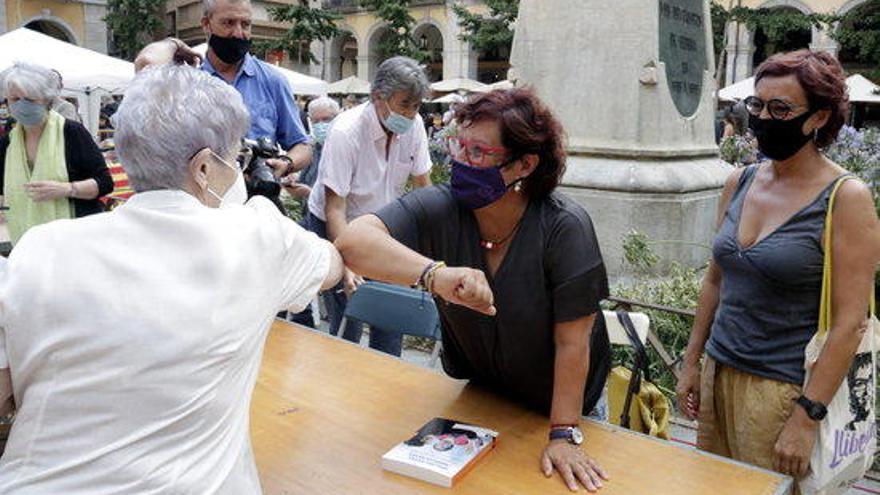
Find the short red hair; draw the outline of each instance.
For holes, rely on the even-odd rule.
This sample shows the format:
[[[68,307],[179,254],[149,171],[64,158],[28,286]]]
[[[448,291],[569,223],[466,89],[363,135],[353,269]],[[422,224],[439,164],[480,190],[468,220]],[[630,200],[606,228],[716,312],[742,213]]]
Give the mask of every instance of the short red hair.
[[[849,110],[845,73],[838,60],[830,54],[823,52],[814,52],[807,49],[797,51],[773,55],[758,67],[755,78],[755,84],[766,77],[782,77],[794,75],[805,92],[811,110],[821,110],[826,109],[831,112],[828,122],[817,132],[816,145],[823,148],[834,142],[847,117]]]
[[[566,156],[563,129],[560,122],[532,90],[518,88],[509,90],[495,90],[472,97],[455,107],[455,117],[459,125],[467,126],[480,121],[495,121],[499,125],[502,145],[509,150],[512,158],[516,159],[528,154],[538,155],[539,163],[535,170],[522,181],[523,191],[530,197],[539,198],[547,196],[556,188],[565,169]]]

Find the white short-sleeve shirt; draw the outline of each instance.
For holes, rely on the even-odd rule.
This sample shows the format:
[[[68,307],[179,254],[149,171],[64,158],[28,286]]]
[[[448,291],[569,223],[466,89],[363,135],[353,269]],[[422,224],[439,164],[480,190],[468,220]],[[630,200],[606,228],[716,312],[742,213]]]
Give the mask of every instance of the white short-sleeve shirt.
[[[326,221],[325,208],[325,186],[346,199],[346,217],[348,221],[362,215],[375,212],[402,195],[408,178],[429,173],[431,169],[427,135],[421,117],[417,115],[412,128],[403,135],[392,135],[390,149],[386,159],[387,134],[380,123],[374,104],[367,102],[342,113],[334,120],[323,147],[318,176],[309,199],[309,211],[318,218]]]
[[[111,213],[54,222],[33,228],[21,240],[0,272],[0,363],[9,365],[18,412],[0,467],[0,494],[259,494],[260,487],[249,438],[249,408],[267,332],[279,308],[300,310],[315,296],[329,270],[332,246],[283,217],[265,198],[253,198],[247,205],[221,209],[206,208],[189,194],[177,190],[139,193]]]

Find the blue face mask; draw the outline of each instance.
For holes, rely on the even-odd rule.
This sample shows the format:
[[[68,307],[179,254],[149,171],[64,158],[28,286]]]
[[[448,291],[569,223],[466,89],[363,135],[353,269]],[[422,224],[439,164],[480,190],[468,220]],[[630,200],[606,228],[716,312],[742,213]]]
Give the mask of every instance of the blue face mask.
[[[315,141],[319,144],[323,144],[326,139],[331,124],[328,122],[317,122],[312,124],[312,135]]]
[[[389,115],[383,121],[385,128],[395,134],[400,135],[407,133],[414,125],[414,120],[406,117],[393,111],[387,103],[384,104],[388,107]]]
[[[22,125],[30,127],[39,125],[45,120],[48,110],[45,105],[25,100],[19,100],[10,104],[10,111],[13,118]]]

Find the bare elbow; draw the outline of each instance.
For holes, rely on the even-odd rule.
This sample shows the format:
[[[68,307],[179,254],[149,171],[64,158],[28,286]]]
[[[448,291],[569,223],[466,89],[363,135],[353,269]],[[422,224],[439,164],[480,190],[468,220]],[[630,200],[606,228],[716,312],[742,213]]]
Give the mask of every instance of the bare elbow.
[[[341,254],[346,265],[356,271],[372,250],[369,246],[374,245],[375,241],[388,233],[387,229],[379,218],[374,215],[369,214],[356,218],[345,226],[335,240],[335,245]]]
[[[334,245],[341,255],[345,259],[353,247],[354,243],[352,238],[355,237],[352,232],[356,227],[356,220],[344,227],[334,241]]]

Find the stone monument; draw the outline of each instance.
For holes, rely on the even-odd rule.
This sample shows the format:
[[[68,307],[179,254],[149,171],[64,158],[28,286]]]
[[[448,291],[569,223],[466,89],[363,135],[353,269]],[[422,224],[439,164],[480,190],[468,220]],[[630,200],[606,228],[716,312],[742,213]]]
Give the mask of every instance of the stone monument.
[[[634,229],[645,233],[655,240],[682,241],[655,245],[662,258],[693,266],[703,263],[711,253],[699,244],[709,245],[715,229],[715,214],[721,187],[731,168],[720,160],[714,138],[714,61],[708,0],[521,0],[509,76],[519,86],[531,86],[560,118],[568,134],[569,159],[562,190],[585,206],[594,222],[609,273],[623,276],[623,238]]]

